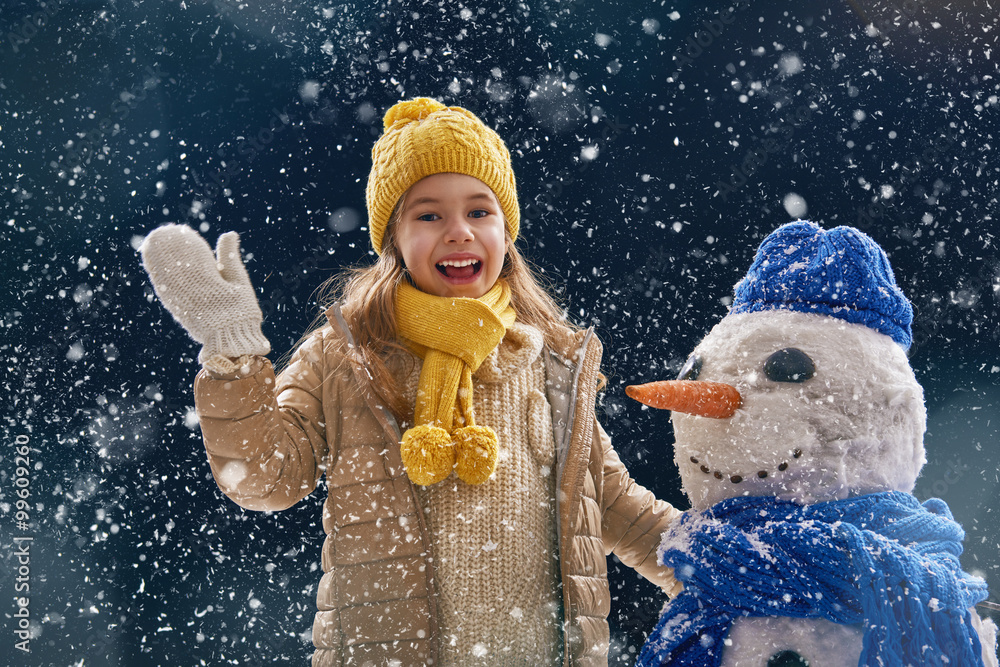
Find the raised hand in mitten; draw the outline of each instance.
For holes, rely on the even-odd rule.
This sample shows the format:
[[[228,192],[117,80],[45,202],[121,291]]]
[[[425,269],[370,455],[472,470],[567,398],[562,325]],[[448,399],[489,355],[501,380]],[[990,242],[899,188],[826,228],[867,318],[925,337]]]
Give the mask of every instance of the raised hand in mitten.
[[[146,237],[140,247],[143,265],[149,275],[157,296],[172,315],[202,347],[199,357],[201,363],[217,354],[233,358],[245,355],[266,355],[270,350],[270,344],[261,331],[263,316],[240,255],[239,238],[237,232],[227,232],[219,237],[215,254],[205,240],[195,231],[184,225],[169,224],[157,228]]]

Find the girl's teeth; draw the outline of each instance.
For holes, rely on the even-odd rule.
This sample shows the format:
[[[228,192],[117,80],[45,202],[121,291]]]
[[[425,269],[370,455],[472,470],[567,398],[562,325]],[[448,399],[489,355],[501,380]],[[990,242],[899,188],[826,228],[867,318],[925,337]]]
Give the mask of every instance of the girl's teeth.
[[[477,274],[481,267],[481,263],[476,260],[459,260],[457,261],[447,260],[436,264],[437,270],[448,278],[470,278]]]

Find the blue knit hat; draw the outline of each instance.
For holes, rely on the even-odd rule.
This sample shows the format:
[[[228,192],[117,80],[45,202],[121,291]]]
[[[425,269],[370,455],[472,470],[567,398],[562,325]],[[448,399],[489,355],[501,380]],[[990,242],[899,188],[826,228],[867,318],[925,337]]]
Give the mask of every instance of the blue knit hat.
[[[905,350],[912,344],[911,326],[913,317],[911,304],[897,285],[887,255],[869,236],[852,227],[842,226],[826,231],[813,222],[797,221],[780,227],[765,238],[746,277],[736,285],[731,313],[748,313],[779,309],[826,315],[867,326],[890,337]]]

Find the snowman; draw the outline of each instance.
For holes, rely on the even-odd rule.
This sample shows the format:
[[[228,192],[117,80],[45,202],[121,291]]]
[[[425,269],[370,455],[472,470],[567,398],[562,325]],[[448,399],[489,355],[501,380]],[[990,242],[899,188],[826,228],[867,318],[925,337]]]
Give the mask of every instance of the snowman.
[[[673,410],[675,459],[692,509],[663,537],[658,555],[685,585],[685,590],[666,605],[638,660],[640,666],[742,667],[973,666],[996,667],[996,625],[979,617],[973,607],[988,596],[985,582],[962,571],[959,561],[964,534],[941,499],[920,503],[910,494],[926,457],[922,439],[926,419],[923,394],[904,353],[911,343],[912,307],[896,284],[887,256],[867,235],[847,226],[825,231],[812,222],[798,221],[781,226],[764,240],[746,277],[737,285],[731,310],[698,345],[675,380],[626,388],[630,396],[652,407]]]

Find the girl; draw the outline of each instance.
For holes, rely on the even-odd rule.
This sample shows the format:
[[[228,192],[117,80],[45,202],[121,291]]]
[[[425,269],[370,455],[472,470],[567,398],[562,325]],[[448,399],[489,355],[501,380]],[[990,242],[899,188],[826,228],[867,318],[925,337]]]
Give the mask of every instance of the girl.
[[[421,98],[396,104],[384,117],[384,133],[375,146],[366,195],[371,240],[379,260],[343,278],[340,301],[326,309],[326,323],[306,336],[278,378],[265,356],[271,348],[261,332],[262,317],[233,232],[221,235],[215,254],[192,229],[171,224],[153,231],[141,246],[144,265],[162,302],[203,347],[198,359],[205,365],[195,380],[195,400],[212,472],[221,490],[241,507],[257,510],[285,510],[311,492],[325,472],[329,489],[323,512],[325,538],[313,634],[313,665],[606,665],[610,596],[605,555],[611,552],[671,595],[681,588],[670,571],[655,562],[659,536],[680,513],[631,480],[594,415],[602,347],[592,331],[573,327],[542,288],[514,246],[520,217],[509,153],[501,138],[469,111]]]

